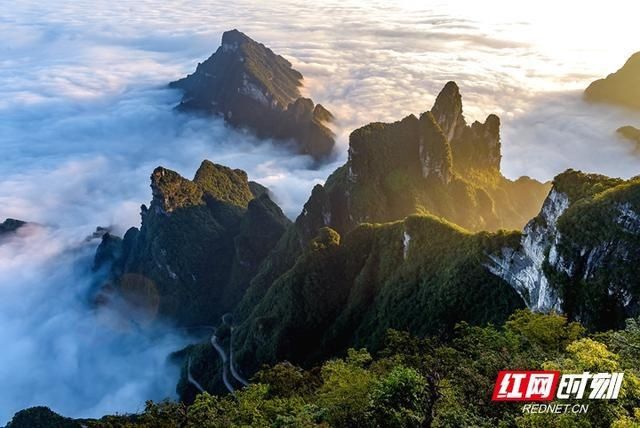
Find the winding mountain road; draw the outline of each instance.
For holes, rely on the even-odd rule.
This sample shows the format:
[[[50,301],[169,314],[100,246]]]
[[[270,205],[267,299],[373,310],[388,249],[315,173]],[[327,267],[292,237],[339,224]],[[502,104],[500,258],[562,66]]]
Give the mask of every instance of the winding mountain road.
[[[212,326],[201,326],[197,328],[211,329],[213,332],[210,339],[210,343],[219,356],[222,362],[222,379],[226,389],[231,393],[235,393],[235,389],[229,378],[229,371],[234,380],[243,386],[247,386],[249,382],[241,376],[236,369],[233,357],[233,345],[232,340],[234,327],[227,322],[228,317],[226,315],[222,317],[223,324],[230,326],[229,355],[228,355],[218,341],[217,332],[217,328]],[[202,386],[193,376],[191,372],[191,358],[189,356],[187,370],[187,381],[193,385],[199,392],[205,392],[205,390]]]
[[[223,348],[219,345],[217,336],[216,337],[215,331],[211,338],[210,342],[213,347],[218,353],[221,359],[223,364],[222,373],[223,382],[225,386],[229,392],[234,393],[235,389],[234,388],[229,381],[228,376],[228,358]]]
[[[245,380],[236,370],[233,355],[233,331],[234,327],[230,325],[230,339],[229,343],[230,353],[229,355],[230,367],[232,375],[236,380],[244,386],[248,386],[248,381]]]
[[[191,373],[191,356],[189,356],[188,360],[187,375],[187,379],[189,383],[190,383],[197,389],[202,393],[206,392],[205,390],[193,377]]]

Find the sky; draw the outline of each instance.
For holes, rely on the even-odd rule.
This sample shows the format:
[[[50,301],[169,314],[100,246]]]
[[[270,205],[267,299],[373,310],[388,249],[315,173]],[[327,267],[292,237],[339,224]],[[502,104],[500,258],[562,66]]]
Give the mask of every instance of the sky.
[[[640,50],[640,30],[636,24],[640,5],[627,1],[588,2],[438,1],[254,1],[34,1],[0,3],[0,210],[0,221],[8,216],[38,223],[0,245],[0,338],[6,350],[0,354],[0,425],[18,409],[42,403],[70,416],[97,416],[107,412],[139,411],[145,399],[174,396],[176,369],[166,364],[166,355],[189,340],[166,326],[150,332],[122,331],[100,317],[87,302],[95,284],[89,269],[97,240],[85,239],[98,226],[111,226],[117,234],[139,224],[140,205],[150,200],[149,175],[160,164],[191,178],[203,158],[248,171],[250,178],[270,187],[285,212],[294,219],[313,187],[345,160],[349,132],[372,121],[392,121],[428,110],[446,81],[455,80],[461,88],[467,120],[482,120],[493,112],[502,118],[503,172],[512,179],[524,174],[545,181],[569,167],[621,177],[632,177],[640,172],[640,158],[631,144],[614,135],[619,125],[640,125],[640,114],[608,106],[586,104],[580,95],[588,83],[618,69],[633,52]],[[173,111],[181,93],[167,88],[166,84],[191,72],[218,47],[222,31],[237,28],[286,57],[305,77],[304,93],[329,108],[337,118],[335,129],[338,139],[335,162],[313,171],[309,158],[291,155],[269,141],[258,141],[249,134],[227,128],[220,120],[196,118]]]

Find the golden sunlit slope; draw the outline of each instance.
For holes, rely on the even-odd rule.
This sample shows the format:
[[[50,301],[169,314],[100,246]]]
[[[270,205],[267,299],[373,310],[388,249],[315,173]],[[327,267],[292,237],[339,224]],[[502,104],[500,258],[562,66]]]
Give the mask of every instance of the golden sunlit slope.
[[[586,98],[592,101],[601,102],[607,102],[636,109],[640,108],[640,52],[637,52],[629,58],[622,68],[603,79],[596,80],[586,89],[585,94]]]

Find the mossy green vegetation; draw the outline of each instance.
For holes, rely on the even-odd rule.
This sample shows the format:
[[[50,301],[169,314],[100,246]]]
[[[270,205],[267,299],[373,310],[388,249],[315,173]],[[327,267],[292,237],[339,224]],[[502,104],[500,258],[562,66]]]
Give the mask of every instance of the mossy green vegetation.
[[[96,270],[109,270],[107,281],[113,286],[102,288],[106,290],[113,289],[125,298],[133,292],[135,299],[125,299],[130,305],[131,313],[144,308],[146,321],[152,321],[159,317],[167,317],[185,326],[217,324],[221,315],[233,309],[244,293],[263,260],[280,238],[290,223],[276,204],[272,202],[264,188],[253,186],[260,194],[256,198],[252,192],[245,172],[228,168],[205,160],[196,173],[194,180],[185,179],[175,172],[159,167],[151,175],[153,199],[149,207],[142,207],[142,228],[132,228],[121,241],[109,235],[104,237],[95,257]]]
[[[600,329],[621,327],[626,318],[636,313],[635,305],[640,294],[640,263],[640,217],[640,177],[626,181],[570,172],[559,176],[557,187],[567,193],[573,202],[558,221],[558,231],[561,237],[557,246],[558,257],[570,268],[562,270],[548,266],[547,271],[554,285],[559,291],[564,301],[563,310],[571,316],[580,319],[591,328]]]
[[[513,289],[482,267],[487,255],[518,240],[520,234],[507,232],[474,234],[434,216],[412,216],[403,221],[385,224],[364,224],[342,237],[331,229],[323,228],[320,236],[312,241],[293,267],[277,279],[239,327],[234,341],[240,365],[247,368],[262,362],[272,363],[283,359],[309,365],[350,346],[365,346],[375,349],[379,347],[388,328],[406,329],[417,335],[435,334],[445,336],[451,333],[455,323],[463,320],[474,324],[501,322],[515,309],[524,305]]]
[[[552,185],[556,190],[565,194],[569,197],[569,202],[575,202],[583,199],[590,198],[599,193],[623,183],[624,179],[612,178],[598,174],[588,174],[576,170],[570,169],[554,177]]]
[[[253,378],[250,385],[232,395],[198,394],[190,405],[169,401],[157,403],[148,402],[143,412],[135,415],[107,416],[99,420],[77,420],[75,425],[45,425],[49,426],[124,427],[184,428],[221,427],[308,427],[337,428],[368,427],[374,428],[463,427],[634,427],[640,425],[640,329],[638,320],[630,319],[624,329],[589,336],[581,325],[555,313],[546,315],[520,309],[500,325],[472,326],[466,323],[457,324],[449,338],[432,337],[420,338],[399,330],[387,330],[381,349],[375,352],[355,347],[306,370],[285,361],[262,367]],[[587,414],[522,414],[522,403],[494,403],[491,397],[498,371],[505,369],[558,369],[568,373],[624,371],[625,375],[619,398],[612,401],[590,401]],[[39,427],[29,422],[40,420],[41,412],[30,409],[16,415],[8,428]],[[61,420],[60,416],[48,413],[52,421]]]
[[[228,203],[245,208],[254,197],[250,188],[246,172],[238,169],[233,169],[204,160],[195,175],[193,183],[202,189],[203,193],[216,200]]]

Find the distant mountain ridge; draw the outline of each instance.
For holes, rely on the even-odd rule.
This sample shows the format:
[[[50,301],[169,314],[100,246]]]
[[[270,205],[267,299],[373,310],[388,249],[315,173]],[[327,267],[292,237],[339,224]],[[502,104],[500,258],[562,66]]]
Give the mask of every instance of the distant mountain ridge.
[[[597,102],[605,102],[629,108],[640,109],[640,52],[635,52],[620,69],[614,73],[608,75],[606,78],[597,80],[590,84],[585,91],[585,96],[587,100]]]
[[[620,135],[636,144],[637,149],[640,149],[640,129],[636,128],[632,126],[625,126],[618,128],[616,132]]]
[[[299,88],[302,84],[303,75],[294,69],[289,61],[236,29],[223,33],[221,45],[213,55],[198,65],[194,73],[171,83],[170,87],[179,88],[185,92],[179,110],[219,114],[232,126],[248,128],[263,138],[272,138],[283,142],[292,141],[294,151],[312,156],[317,161],[327,160],[331,155],[335,143],[333,133],[326,125],[333,120],[333,115],[321,105],[301,96]]]
[[[4,222],[0,223],[0,236],[2,236],[16,231],[20,228],[27,224],[26,222],[19,220],[7,218]]]

